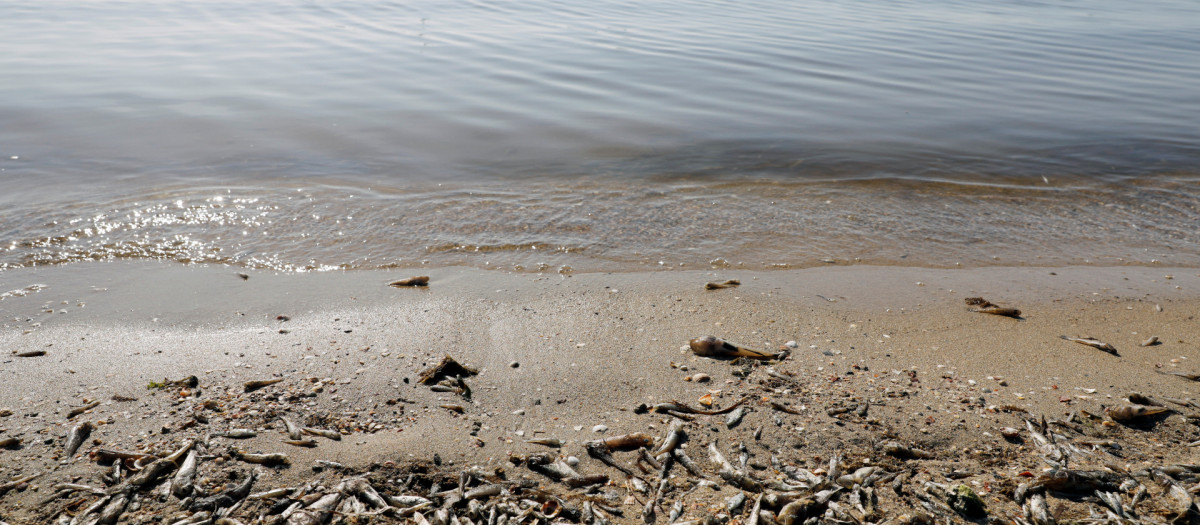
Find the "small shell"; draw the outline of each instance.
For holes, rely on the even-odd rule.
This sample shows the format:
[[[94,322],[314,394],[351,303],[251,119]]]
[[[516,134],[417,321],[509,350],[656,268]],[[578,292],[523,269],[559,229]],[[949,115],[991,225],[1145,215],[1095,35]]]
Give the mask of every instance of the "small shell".
[[[711,393],[700,397],[698,401],[702,406],[709,407],[713,406],[713,398]]]
[[[1020,434],[1020,430],[1012,427],[1005,427],[999,430],[1003,437],[1007,439],[1014,439],[1018,438]]]
[[[701,373],[696,374],[692,375],[685,378],[685,381],[692,381],[702,383],[711,381],[711,376],[707,374]]]

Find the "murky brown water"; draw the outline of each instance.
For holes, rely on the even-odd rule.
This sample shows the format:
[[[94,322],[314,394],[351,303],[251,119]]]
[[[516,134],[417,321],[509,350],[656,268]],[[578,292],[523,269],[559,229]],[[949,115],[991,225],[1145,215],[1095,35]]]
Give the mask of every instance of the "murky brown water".
[[[112,258],[155,258],[289,269],[352,268],[461,264],[485,267],[588,271],[738,264],[763,268],[858,262],[931,266],[1071,263],[1200,265],[1200,90],[1200,6],[1177,1],[983,4],[957,1],[720,3],[716,2],[387,2],[55,1],[0,4],[0,212],[0,268]]]

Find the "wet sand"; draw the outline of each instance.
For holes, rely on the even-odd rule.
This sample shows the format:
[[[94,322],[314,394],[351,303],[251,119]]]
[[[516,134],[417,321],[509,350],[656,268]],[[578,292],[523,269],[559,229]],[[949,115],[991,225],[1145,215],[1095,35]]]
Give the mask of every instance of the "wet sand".
[[[1199,270],[1183,268],[997,268],[942,270],[886,267],[831,267],[772,272],[710,271],[609,274],[513,274],[454,267],[424,271],[277,274],[213,267],[118,263],[10,270],[0,274],[0,292],[42,284],[47,288],[0,300],[0,346],[6,354],[42,350],[42,357],[0,357],[0,410],[0,437],[20,437],[21,447],[0,451],[0,482],[48,470],[46,475],[0,497],[0,520],[30,524],[49,517],[40,502],[54,484],[70,481],[100,486],[103,471],[85,453],[101,448],[165,452],[189,438],[231,428],[253,428],[259,435],[246,441],[212,437],[210,450],[288,453],[291,467],[266,470],[255,487],[294,486],[314,477],[315,460],[337,461],[353,472],[377,472],[416,463],[449,470],[479,465],[550,482],[506,460],[510,455],[557,451],[524,441],[548,436],[566,442],[560,453],[585,458],[580,470],[605,471],[584,452],[584,441],[639,431],[661,438],[672,417],[634,409],[675,399],[698,408],[701,395],[712,393],[719,408],[749,395],[752,410],[736,430],[726,429],[723,416],[702,416],[688,424],[692,458],[707,464],[707,442],[755,442],[753,464],[772,456],[810,468],[827,463],[831,454],[874,450],[887,438],[937,451],[944,463],[918,472],[940,472],[983,448],[1008,459],[967,479],[995,512],[1013,508],[998,481],[1043,466],[1024,444],[1004,441],[997,431],[1002,426],[1022,427],[1025,414],[1055,419],[1080,411],[1101,416],[1131,391],[1176,400],[1200,400],[1200,384],[1158,371],[1200,372]],[[1164,447],[1143,457],[1192,463],[1196,427],[1177,414],[1148,427],[1105,426],[1101,430]],[[775,350],[794,340],[790,355],[770,369],[789,378],[780,385],[766,369],[693,356],[685,347],[690,338],[711,334],[754,348]],[[447,355],[480,370],[467,380],[471,398],[417,384],[418,375]],[[282,425],[273,413],[344,432],[340,442],[317,437],[316,449],[282,445]],[[83,419],[98,425],[76,458],[60,459],[64,435]],[[1020,320],[968,311],[963,299],[975,295],[1023,311]],[[1098,338],[1115,346],[1119,356],[1059,339],[1061,335]],[[386,282],[420,273],[432,277],[428,288],[391,288]],[[149,383],[196,375],[197,388],[147,389]],[[283,381],[249,394],[242,392],[243,381],[283,377]],[[706,281],[740,279],[735,289],[704,290]],[[100,400],[92,411],[68,420],[69,409]],[[796,415],[774,410],[769,401],[787,402]],[[616,521],[640,521],[640,505]],[[868,405],[869,416],[836,410]],[[697,372],[710,375],[711,383],[685,380]],[[705,497],[719,505],[732,488]],[[238,463],[222,456],[212,472]],[[1138,346],[1150,336],[1159,336],[1161,345]],[[462,414],[439,405],[461,405]]]

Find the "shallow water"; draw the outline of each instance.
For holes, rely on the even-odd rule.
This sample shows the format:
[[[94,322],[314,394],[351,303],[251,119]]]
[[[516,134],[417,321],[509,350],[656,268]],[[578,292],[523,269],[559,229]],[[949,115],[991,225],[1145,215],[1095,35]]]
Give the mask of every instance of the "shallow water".
[[[1200,264],[1200,247],[1193,233],[1200,207],[1200,5],[1177,1],[983,4],[957,1],[755,3],[687,2],[291,2],[139,1],[0,3],[0,144],[0,268],[120,257],[205,261],[289,270],[465,264],[484,267],[584,271],[735,265],[765,268],[860,262],[933,266],[1008,264]]]

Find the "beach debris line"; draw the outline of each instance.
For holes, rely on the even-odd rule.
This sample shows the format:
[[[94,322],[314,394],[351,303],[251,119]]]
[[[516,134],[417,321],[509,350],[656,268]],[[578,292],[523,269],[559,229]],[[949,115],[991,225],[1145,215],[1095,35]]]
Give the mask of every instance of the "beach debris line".
[[[1114,346],[1108,343],[1089,337],[1071,337],[1063,335],[1059,337],[1064,340],[1065,340],[1092,347],[1111,354],[1115,356],[1120,356]]]
[[[388,286],[397,287],[425,287],[429,285],[430,276],[414,276],[407,278],[398,280],[388,283]]]
[[[723,281],[718,281],[708,282],[704,285],[706,290],[713,290],[729,288],[738,286],[741,284],[739,280],[733,279]]]
[[[729,358],[746,357],[754,359],[782,359],[787,356],[788,350],[782,350],[775,354],[764,351],[746,348],[714,336],[704,336],[689,340],[689,347],[694,354],[701,357],[722,358]]]
[[[981,297],[965,298],[965,302],[968,306],[975,307],[970,311],[981,313],[1003,316],[1020,319],[1021,311],[1014,308],[1003,307],[993,303]]]

